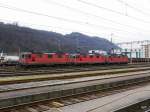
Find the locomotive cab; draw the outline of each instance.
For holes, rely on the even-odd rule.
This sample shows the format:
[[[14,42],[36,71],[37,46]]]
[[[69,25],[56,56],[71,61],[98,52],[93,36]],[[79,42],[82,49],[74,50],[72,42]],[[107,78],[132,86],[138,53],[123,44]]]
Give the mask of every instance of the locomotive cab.
[[[31,53],[22,53],[20,56],[19,61],[20,63],[24,63],[31,62],[32,61],[32,57]]]

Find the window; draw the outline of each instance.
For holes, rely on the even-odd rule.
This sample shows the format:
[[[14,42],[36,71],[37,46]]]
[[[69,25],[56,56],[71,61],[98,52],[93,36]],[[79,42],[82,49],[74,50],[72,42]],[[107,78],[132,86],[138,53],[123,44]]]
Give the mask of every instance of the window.
[[[29,54],[28,53],[27,58],[31,58],[31,55]]]
[[[31,54],[23,54],[22,53],[21,58],[31,58]]]
[[[42,58],[42,54],[37,54],[37,58]]]
[[[57,58],[62,58],[62,55],[57,55]]]
[[[50,54],[48,54],[48,58],[52,58],[53,56]]]
[[[90,55],[90,58],[93,58],[93,55]]]
[[[25,58],[25,57],[24,53],[22,56],[21,54],[21,58]]]

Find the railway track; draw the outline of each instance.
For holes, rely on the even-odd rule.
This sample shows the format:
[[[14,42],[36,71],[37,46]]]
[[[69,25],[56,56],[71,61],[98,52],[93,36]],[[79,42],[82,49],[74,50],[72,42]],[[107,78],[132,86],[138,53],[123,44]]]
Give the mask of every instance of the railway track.
[[[60,82],[63,83],[64,89],[63,88],[64,93],[59,95],[64,98],[61,98],[57,96],[57,95],[49,100],[46,99],[42,101],[39,101],[38,103],[35,101],[28,103],[24,104],[27,106],[31,106],[30,108],[32,108],[36,105],[43,105],[43,104],[47,105],[47,104],[49,105],[49,109],[51,108],[58,107],[56,108],[63,106],[70,105],[74,103],[78,103],[83,101],[90,100],[95,98],[102,97],[102,96],[115,93],[115,92],[119,92],[121,90],[111,91],[115,89],[113,88],[119,88],[117,89],[123,88],[121,91],[128,89],[125,87],[128,87],[132,85],[143,84],[141,83],[149,82],[150,78],[150,70],[149,72],[145,73],[147,72],[134,73],[130,74],[130,75],[126,73],[121,75],[110,77],[109,76],[101,78],[96,77],[92,79],[84,78],[84,80],[80,79],[81,80],[77,82],[77,80],[71,83],[66,84],[64,82]],[[75,84],[77,89],[80,85],[82,87],[82,91],[80,88],[77,92],[76,90],[76,94],[69,94],[69,92],[70,92],[68,87],[72,86],[74,83]],[[0,100],[5,94],[6,98],[8,95],[9,97],[13,95],[4,92],[4,94],[0,93]],[[56,88],[54,89],[54,85],[61,86],[63,86],[59,84],[53,84],[53,87],[49,85],[49,89],[50,88],[54,90],[57,90]],[[25,89],[21,90],[23,94],[23,91],[29,92],[29,87],[27,90],[27,87],[25,91]],[[64,84],[68,88],[68,92],[65,92],[65,88]],[[41,95],[42,94],[44,93],[42,92],[46,89],[44,86],[44,89],[41,89],[39,90],[42,91]],[[37,92],[37,87],[36,90],[33,92],[31,93],[33,94]],[[105,91],[109,91],[109,93],[107,94],[105,92]],[[85,88],[88,87],[89,87],[89,90]],[[91,94],[94,94],[94,97],[93,95],[90,97]],[[97,85],[96,87],[96,84],[100,84],[99,86]],[[60,89],[63,87],[57,87]],[[92,86],[93,84],[93,88],[92,90]],[[32,92],[34,88],[32,88]],[[89,84],[91,87],[88,86]],[[45,96],[42,96],[42,97],[43,98]],[[69,81],[67,80],[66,80],[67,82]],[[14,90],[15,92],[17,91],[15,90]],[[69,98],[71,100],[68,100]],[[11,92],[13,91],[8,91]],[[18,97],[20,96],[15,96]],[[15,111],[10,111],[13,112]],[[34,98],[36,98],[35,96]],[[65,100],[66,98],[67,100]],[[17,106],[16,104],[15,106]],[[86,86],[83,86],[84,85]],[[44,103],[45,102],[47,103]],[[32,103],[32,106],[31,105]]]
[[[103,75],[101,76],[112,74],[126,73],[131,72],[143,71],[147,71],[150,70],[150,67],[143,67],[139,68],[130,68],[122,69],[106,70],[99,70],[91,71],[79,72],[65,73],[53,74],[49,74],[33,75],[17,76],[13,77],[15,76],[11,77],[10,76],[6,77],[0,77],[0,82],[1,86],[3,84],[12,84],[16,83],[29,82],[34,82],[47,80],[51,80],[66,79],[80,78],[83,77],[89,77]]]
[[[99,80],[100,78],[104,79],[108,79],[120,77],[134,76],[143,74],[147,74],[150,73],[150,69],[149,71],[145,71],[137,72],[139,73],[134,72],[130,74],[128,73],[120,74],[105,76],[98,76],[90,77],[86,77],[71,79],[54,80],[53,80],[33,82],[29,82],[17,84],[12,84],[0,85],[0,93],[5,92],[15,91],[27,89],[35,89],[41,87],[46,87],[54,85],[59,85],[63,83],[64,84],[70,84],[72,83],[83,82],[81,81],[86,82],[95,80]]]
[[[66,66],[62,68],[63,67],[59,68],[61,67],[45,67],[38,69],[23,69],[25,70],[19,69],[14,69],[13,67],[13,70],[7,69],[9,68],[4,69],[4,68],[2,69],[1,67],[0,72],[0,76],[6,77],[9,76],[19,76],[34,75],[50,74],[59,73],[66,73],[73,72],[88,71],[103,70],[115,69],[122,68],[137,68],[150,66],[150,64],[148,63],[146,64],[136,64],[120,65],[112,65],[114,66],[110,65],[106,66],[107,65],[100,66],[96,65],[98,66],[93,65],[95,66],[81,66],[69,67],[71,66],[66,67]]]
[[[111,83],[102,86],[106,88],[104,88],[100,90],[101,93],[105,90],[116,88],[118,87],[119,88],[123,86],[127,86],[131,84],[136,84],[149,81],[150,75],[149,77],[150,71],[150,64],[145,64],[141,65],[137,64],[129,65],[113,66],[101,67],[93,66],[85,67],[83,66],[75,68],[73,67],[62,69],[57,67],[54,71],[52,66],[49,71],[46,67],[44,70],[39,69],[31,70],[24,71],[26,70],[16,70],[8,71],[4,69],[2,70],[1,68],[0,73],[0,85],[1,83],[0,90],[0,99],[3,98],[7,98],[7,94],[9,97],[13,95],[8,95],[8,93],[14,92],[13,96],[19,95],[16,92],[23,91],[21,96],[25,95],[26,91],[33,90],[32,94],[41,93],[41,91],[44,92],[46,88],[51,88],[51,90],[54,90],[54,87],[61,85],[61,83],[65,84],[67,87],[68,85],[67,84],[76,84],[78,83],[76,79],[76,78],[80,78],[81,82],[81,78],[85,78],[89,79],[86,81],[82,81],[81,85],[82,83],[86,83],[85,86],[86,86],[92,81],[96,81],[100,80],[98,77],[103,77],[103,80],[107,79],[109,80],[117,78],[124,78],[128,76],[130,77],[134,77],[131,82],[125,81],[125,84],[124,84],[120,82],[116,84],[114,83],[111,85]],[[63,103],[63,101],[58,102],[56,99],[62,99],[59,97],[54,97],[54,99],[52,99],[48,100],[48,102],[52,100],[49,104],[53,106],[53,107],[58,104],[63,104],[62,106],[68,105],[73,103],[69,103],[70,101],[66,101],[67,103]],[[89,91],[83,92],[79,89],[79,94],[88,94],[92,92],[93,93],[99,91],[99,89],[95,90],[89,89]],[[36,101],[32,101],[34,102],[26,103],[27,104],[37,104]],[[140,80],[134,80],[138,78],[135,76],[139,76]],[[62,81],[65,80],[69,82],[70,83],[66,83]],[[80,102],[78,101],[77,101],[71,100],[75,103]],[[43,88],[38,93],[39,88]],[[16,112],[15,110],[11,110],[11,112]],[[73,93],[73,97],[75,94],[75,97],[78,93],[74,94]],[[11,101],[6,101],[8,102],[2,103],[5,104]],[[81,101],[85,101],[83,97]],[[120,72],[122,75],[118,76]],[[145,75],[144,78],[141,74]],[[132,76],[128,75],[132,73]],[[21,83],[19,87],[19,84],[16,83]],[[67,96],[61,96],[64,97],[69,97]],[[90,99],[86,98],[85,99],[89,100]],[[2,100],[0,104],[1,106],[1,104],[3,100]],[[14,105],[14,106],[18,106],[19,105]],[[53,79],[50,81],[48,80]],[[119,86],[115,86],[118,85],[119,83]],[[110,86],[112,87],[108,87],[108,86]],[[65,94],[65,93],[66,92],[62,93]],[[9,106],[12,107],[14,107],[13,106]],[[93,79],[96,78],[98,79]],[[62,88],[64,87],[59,87]],[[44,101],[45,103],[45,98]],[[42,102],[43,104],[43,99]],[[25,104],[20,104],[23,105]]]
[[[61,111],[60,107],[61,109],[62,107],[71,105],[87,101],[96,99],[110,95],[123,92],[129,90],[135,89],[149,84],[148,82],[144,82],[146,83],[134,84],[131,86],[127,86],[127,85],[123,87],[119,86],[121,87],[117,87],[107,90],[107,89],[102,91],[98,91],[89,93],[85,93],[83,94],[77,95],[61,98],[59,98],[47,101],[40,102],[27,105],[23,105],[18,107],[16,107],[0,110],[3,112],[33,112],[31,111],[36,112],[47,112],[47,111],[51,112],[53,110],[57,112]]]

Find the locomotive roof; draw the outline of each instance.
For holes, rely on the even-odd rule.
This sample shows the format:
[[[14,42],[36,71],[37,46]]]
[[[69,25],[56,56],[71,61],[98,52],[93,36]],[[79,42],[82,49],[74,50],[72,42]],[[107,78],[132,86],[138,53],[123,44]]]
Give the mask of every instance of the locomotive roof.
[[[69,54],[67,53],[49,53],[37,52],[23,52],[20,54]]]

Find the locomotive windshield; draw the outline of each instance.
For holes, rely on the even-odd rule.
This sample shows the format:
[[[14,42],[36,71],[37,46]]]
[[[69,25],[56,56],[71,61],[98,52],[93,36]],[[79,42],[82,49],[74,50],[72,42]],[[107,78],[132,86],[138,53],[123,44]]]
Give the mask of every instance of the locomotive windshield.
[[[23,54],[22,53],[21,58],[31,58],[31,54]]]

